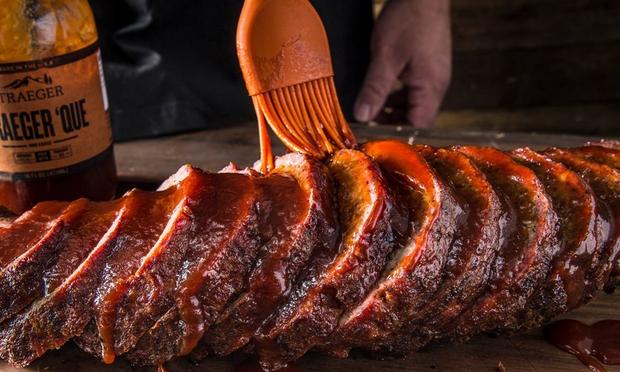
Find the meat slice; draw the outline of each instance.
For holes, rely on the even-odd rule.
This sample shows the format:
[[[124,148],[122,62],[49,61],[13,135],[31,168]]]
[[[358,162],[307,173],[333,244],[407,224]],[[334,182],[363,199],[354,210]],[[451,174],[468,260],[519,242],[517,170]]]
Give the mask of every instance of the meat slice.
[[[0,213],[0,217],[4,222],[0,232],[0,270],[2,270],[14,260],[29,249],[41,239],[52,227],[52,225],[60,223],[57,219],[67,207],[68,203],[62,202],[47,202],[37,204],[35,207],[18,218],[14,220],[9,212],[4,210]]]
[[[95,292],[99,282],[103,265],[108,254],[115,244],[125,221],[136,211],[135,199],[139,193],[135,191],[118,202],[106,203],[110,206],[100,205],[102,213],[101,219],[87,213],[82,217],[86,219],[91,218],[95,220],[81,224],[84,241],[69,241],[67,246],[73,248],[73,252],[63,255],[59,263],[67,268],[62,267],[55,270],[60,276],[52,278],[60,283],[47,289],[45,297],[34,303],[31,308],[12,319],[7,326],[8,332],[3,332],[3,341],[9,346],[6,358],[13,365],[26,366],[48,350],[58,348],[74,336],[80,334],[91,318]],[[68,267],[78,265],[72,273]],[[82,260],[83,252],[88,252],[87,257]],[[114,216],[113,221],[108,220],[108,216]],[[108,226],[107,231],[103,231],[104,226]],[[84,249],[78,246],[85,243]],[[89,245],[94,242],[94,246]],[[60,277],[64,278],[61,282]]]
[[[397,207],[395,199],[376,165],[367,155],[355,150],[341,150],[336,153],[328,163],[328,167],[335,181],[343,235],[337,254],[330,259],[319,257],[288,303],[258,331],[256,339],[256,349],[263,367],[269,369],[277,369],[298,358],[313,347],[325,342],[336,327],[342,314],[360,302],[379,277],[388,260],[389,253],[398,245],[400,239],[407,231],[406,214]]]
[[[464,224],[459,224],[456,233],[456,237],[447,254],[447,261],[440,277],[435,280],[440,284],[431,301],[422,307],[398,333],[398,337],[394,337],[392,353],[396,350],[401,354],[417,350],[442,334],[446,326],[452,322],[486,290],[493,266],[508,219],[497,194],[482,172],[464,154],[452,149],[439,149],[432,151],[424,151],[425,157],[430,165],[455,195],[466,212]]]
[[[165,240],[174,244],[166,243],[151,250],[132,280],[125,298],[119,303],[114,337],[116,355],[127,353],[135,347],[130,357],[138,365],[143,358],[158,361],[160,355],[176,355],[178,351],[192,350],[204,333],[205,324],[209,324],[245,280],[245,273],[250,269],[257,251],[256,216],[255,207],[257,192],[250,177],[238,174],[218,174],[206,173],[201,176],[201,184],[188,199],[184,213],[187,217],[184,228],[164,235]],[[213,301],[204,301],[205,296]]]
[[[139,336],[134,348],[127,356],[132,363],[138,365],[157,364],[167,361],[177,355],[188,355],[196,346],[208,328],[217,318],[225,306],[246,287],[248,274],[255,262],[260,244],[256,204],[260,195],[254,178],[241,174],[221,173],[208,175],[208,189],[203,192],[200,204],[193,208],[195,219],[189,235],[189,248],[176,269],[165,270],[161,275],[169,284],[160,301],[156,308],[146,308],[149,324],[143,321],[139,328],[129,327],[142,332],[132,332],[131,337]],[[137,309],[139,303],[128,305]],[[141,325],[148,324],[148,328],[142,329]],[[118,348],[117,352],[130,351]],[[135,288],[141,292],[142,285]],[[131,346],[126,342],[124,347]]]
[[[620,171],[603,164],[597,163],[583,159],[573,154],[569,150],[555,149],[550,149],[544,153],[555,160],[563,163],[582,177],[591,187],[599,199],[609,208],[611,223],[610,229],[611,233],[607,244],[600,258],[598,268],[591,279],[596,284],[599,289],[608,284],[610,275],[614,277],[620,276],[620,259],[619,255],[620,249]]]
[[[518,162],[533,170],[542,183],[552,200],[554,209],[559,219],[558,240],[560,244],[560,249],[554,259],[544,287],[536,293],[523,317],[530,320],[526,324],[540,324],[562,313],[575,308],[581,304],[584,298],[596,291],[596,284],[592,282],[590,270],[595,267],[607,239],[607,235],[601,228],[601,217],[598,213],[597,203],[589,186],[576,174],[560,163],[553,161],[547,157],[527,148],[512,151],[511,156]]]
[[[620,147],[615,148],[611,147],[605,147],[605,143],[601,143],[603,144],[585,146],[580,148],[576,148],[568,150],[573,154],[579,157],[609,166],[617,170],[620,170]]]
[[[83,349],[107,363],[113,363],[115,356],[113,335],[117,304],[123,297],[126,292],[128,279],[137,271],[143,258],[156,243],[173,213],[177,210],[181,210],[185,205],[184,197],[188,194],[187,187],[191,187],[193,179],[192,174],[198,178],[197,171],[185,166],[172,179],[164,190],[153,193],[148,193],[133,191],[132,195],[134,199],[131,218],[127,218],[123,225],[115,243],[111,248],[106,259],[97,288],[92,292],[96,294],[93,309],[84,312],[92,319],[92,323],[87,326],[84,331],[75,341]]]
[[[394,181],[393,185],[402,191],[410,211],[411,233],[408,242],[400,249],[394,252],[380,278],[363,302],[352,308],[342,317],[337,330],[331,338],[333,343],[347,348],[358,347],[374,350],[393,349],[404,345],[393,345],[394,334],[412,318],[419,314],[435,294],[443,274],[448,251],[454,239],[455,231],[460,227],[464,227],[464,212],[450,191],[413,147],[399,141],[388,140],[371,142],[363,146],[362,150],[375,160],[384,173]]]
[[[555,242],[557,219],[553,211],[551,202],[542,185],[534,173],[529,169],[516,163],[507,155],[496,149],[472,147],[459,147],[458,149],[470,158],[485,174],[504,203],[504,207],[509,211],[510,225],[497,257],[488,289],[472,306],[465,310],[451,326],[451,331],[444,337],[460,339],[468,338],[477,333],[488,331],[508,331],[520,326],[518,315],[525,307],[529,299],[546,277],[549,270],[551,260],[558,248]]]
[[[5,322],[17,314],[29,305],[54,289],[59,283],[62,270],[69,267],[76,267],[80,263],[75,261],[80,258],[80,250],[68,243],[73,241],[72,237],[82,226],[80,218],[87,208],[89,202],[83,199],[72,203],[65,208],[61,204],[49,203],[39,204],[32,213],[27,213],[4,231],[7,235],[2,241],[1,245],[8,244],[4,256],[9,264],[0,271],[0,323]],[[10,257],[16,257],[11,262]],[[42,218],[41,223],[38,216]]]
[[[267,177],[257,178],[258,187],[263,191],[259,205],[260,219],[260,235],[263,243],[258,261],[249,278],[248,285],[244,292],[230,305],[206,334],[202,344],[197,349],[194,358],[200,358],[207,352],[220,356],[229,354],[247,344],[264,320],[289,296],[294,282],[312,255],[318,252],[333,251],[339,235],[337,219],[332,199],[333,186],[326,169],[321,163],[306,156],[298,154],[289,154],[276,160],[275,168]]]

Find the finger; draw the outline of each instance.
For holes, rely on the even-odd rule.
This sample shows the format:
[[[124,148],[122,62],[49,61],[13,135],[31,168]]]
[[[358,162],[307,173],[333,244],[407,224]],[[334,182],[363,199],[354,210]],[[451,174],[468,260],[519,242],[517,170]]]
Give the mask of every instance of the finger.
[[[375,118],[385,103],[395,83],[400,72],[404,67],[404,63],[398,63],[395,58],[390,58],[384,53],[374,54],[371,60],[365,81],[359,94],[354,107],[354,114],[357,121],[366,122]]]
[[[407,112],[407,122],[417,128],[425,129],[433,126],[443,97],[443,94],[427,87],[421,86],[409,87],[409,92],[408,96],[409,100],[409,106]]]

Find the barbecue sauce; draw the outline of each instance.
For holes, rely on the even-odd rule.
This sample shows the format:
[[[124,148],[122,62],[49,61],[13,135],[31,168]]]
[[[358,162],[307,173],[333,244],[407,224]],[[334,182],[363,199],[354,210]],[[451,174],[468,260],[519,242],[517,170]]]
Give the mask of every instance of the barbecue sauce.
[[[112,134],[109,121],[108,106],[94,17],[87,0],[14,0],[1,2],[3,10],[0,16],[0,204],[18,215],[42,200],[74,200],[80,197],[86,197],[92,200],[109,200],[114,196],[116,187],[116,170],[112,146]]]
[[[592,371],[607,371],[603,364],[612,365],[620,365],[620,320],[605,320],[597,322],[590,326],[575,320],[566,319],[555,322],[544,328],[544,335],[546,340],[558,348],[574,355],[585,365]]]

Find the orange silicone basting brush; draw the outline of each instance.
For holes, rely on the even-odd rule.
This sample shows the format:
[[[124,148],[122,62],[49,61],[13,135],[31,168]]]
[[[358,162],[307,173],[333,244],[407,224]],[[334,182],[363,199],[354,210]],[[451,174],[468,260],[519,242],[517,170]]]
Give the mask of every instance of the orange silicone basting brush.
[[[308,0],[245,0],[237,31],[237,49],[241,67],[247,88],[252,98],[258,119],[261,148],[262,171],[267,172],[274,166],[266,124],[267,122],[287,148],[322,159],[336,150],[355,146],[356,140],[345,119],[337,96],[328,39],[321,19]]]

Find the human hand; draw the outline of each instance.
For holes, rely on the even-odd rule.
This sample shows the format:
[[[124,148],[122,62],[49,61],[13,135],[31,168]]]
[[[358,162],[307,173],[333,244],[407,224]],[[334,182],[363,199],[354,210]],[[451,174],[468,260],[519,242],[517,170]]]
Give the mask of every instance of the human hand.
[[[432,126],[450,81],[452,56],[451,49],[450,13],[449,0],[391,0],[385,6],[375,26],[371,42],[371,60],[364,84],[358,96],[354,109],[355,118],[361,122],[376,120],[382,122],[406,121],[416,127],[425,128]],[[403,87],[397,92],[391,92],[400,78]]]

